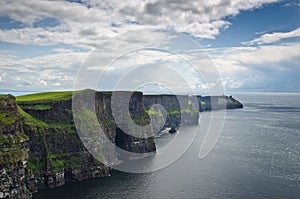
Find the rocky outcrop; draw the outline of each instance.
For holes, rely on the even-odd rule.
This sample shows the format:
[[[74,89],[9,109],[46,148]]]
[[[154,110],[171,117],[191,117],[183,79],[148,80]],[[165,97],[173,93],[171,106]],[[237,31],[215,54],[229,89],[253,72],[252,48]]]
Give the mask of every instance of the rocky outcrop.
[[[16,102],[15,98],[10,95],[0,95],[0,198],[30,198],[31,194],[26,186],[26,179],[25,172],[27,163],[28,155],[27,151],[28,149],[27,142],[28,138],[23,132],[22,126],[21,126],[19,113],[17,109]]]
[[[224,95],[220,96],[197,96],[199,104],[199,110],[200,112],[205,111],[215,110],[226,109],[232,109],[243,108],[243,104],[238,101],[231,96],[227,96]]]

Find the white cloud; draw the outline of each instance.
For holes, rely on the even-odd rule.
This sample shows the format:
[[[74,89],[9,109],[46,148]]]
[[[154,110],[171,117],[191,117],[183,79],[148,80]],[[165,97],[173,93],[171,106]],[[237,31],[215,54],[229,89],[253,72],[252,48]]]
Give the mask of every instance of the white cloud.
[[[291,85],[298,81],[297,78],[290,77],[299,75],[300,49],[300,42],[297,43],[283,44],[254,47],[234,47],[218,49],[210,49],[208,52],[211,56],[223,79],[223,82],[227,88],[255,87],[256,86],[265,87],[267,83],[270,84],[280,84],[280,81],[287,81],[289,85]],[[286,85],[276,85],[279,86],[288,86]],[[224,51],[221,55],[220,51]]]
[[[44,80],[38,80],[40,81],[36,82],[37,86],[39,86],[43,87],[48,85],[46,81]]]
[[[260,82],[264,82],[272,78],[279,76],[283,78],[289,74],[296,74],[295,70],[298,66],[300,59],[300,43],[291,43],[289,44],[273,45],[254,47],[236,47],[216,49],[210,49],[208,52],[221,74],[223,83],[227,89],[235,89],[251,85],[256,85]],[[17,57],[12,53],[4,51],[0,55],[0,73],[1,89],[11,88],[22,89],[51,89],[64,88],[69,89],[73,88],[73,84],[81,62],[89,56],[91,52],[79,52],[63,49],[56,49],[57,53],[45,55],[37,57],[21,59]],[[118,80],[120,76],[137,66],[143,70],[136,70],[136,76],[132,76],[131,81],[142,77],[148,80],[154,79],[175,87],[183,90],[189,86],[188,84],[197,86],[202,89],[206,89],[206,85],[209,81],[202,81],[198,79],[199,76],[195,75],[195,70],[185,63],[180,65],[181,57],[160,51],[140,50],[124,56],[111,65],[107,82],[113,79]],[[178,76],[174,73],[168,73],[163,69],[155,68],[156,65],[169,66],[177,70],[177,74],[183,74],[188,79],[187,84],[178,81]],[[191,51],[187,54],[181,55],[189,60],[198,59],[203,59],[201,51]],[[103,56],[108,56],[110,61],[117,56],[106,50]],[[202,71],[209,76],[211,68],[205,66]],[[91,62],[96,69],[99,69],[98,65],[94,65],[100,60],[92,59]],[[209,67],[209,61],[204,59],[202,63]],[[111,48],[108,44],[107,49]],[[140,67],[144,64],[143,68]],[[147,63],[150,67],[144,63]]]
[[[299,2],[296,0],[297,1],[292,1],[288,2],[283,5],[285,7],[292,7],[299,6],[300,8],[300,2]]]
[[[269,46],[251,47],[235,47],[224,49],[224,56],[211,56],[218,69],[221,73],[226,74],[231,74],[238,76],[241,74],[248,74],[249,76],[253,75],[258,72],[275,71],[281,72],[284,71],[289,70],[291,65],[296,65],[298,60],[300,59],[300,43],[294,43],[296,44],[284,45]],[[283,63],[290,63],[288,64],[281,64]],[[213,51],[209,53],[213,53]]]
[[[10,1],[4,0],[0,2],[0,12],[2,16],[8,16],[13,19],[21,22],[27,26],[21,29],[0,31],[0,40],[13,43],[45,45],[56,43],[64,43],[78,45],[92,45],[101,41],[118,33],[139,28],[163,28],[173,29],[180,32],[187,32],[197,37],[212,39],[220,33],[221,30],[226,28],[231,24],[223,18],[230,16],[235,16],[242,11],[260,7],[266,3],[276,2],[278,0],[235,0],[231,1],[227,0],[200,1],[192,0],[152,0],[140,1],[128,0],[86,1],[82,4],[72,2],[31,0],[27,1],[19,0]],[[55,27],[33,27],[34,23],[41,20],[46,17],[57,19],[60,23]]]
[[[248,66],[252,66],[259,65],[265,67],[263,68],[277,69],[281,69],[287,66],[282,65],[278,65],[278,66],[274,68],[274,63],[279,63],[285,61],[293,61],[295,58],[300,57],[300,43],[293,43],[289,45],[279,45],[265,46],[261,46],[254,48],[249,48],[247,51],[247,48],[242,48],[243,50],[240,48],[233,48],[226,52],[227,55],[225,59],[230,60],[234,63],[238,63],[241,65]]]
[[[241,88],[247,80],[244,79],[240,80],[242,79],[237,80],[232,78],[229,76],[225,76],[222,80],[222,82],[225,88],[234,89]]]
[[[300,28],[298,28],[294,30],[289,32],[277,32],[266,34],[264,34],[257,38],[251,41],[243,43],[246,44],[252,45],[255,44],[259,44],[257,45],[273,43],[283,40],[284,39],[299,37],[300,37]]]
[[[14,88],[17,89],[19,88],[24,90],[47,89],[54,89],[59,88],[62,84],[64,88],[71,89],[77,72],[80,66],[82,61],[88,56],[89,52],[61,52],[59,53],[51,54],[30,58],[21,58],[5,53],[0,55],[0,75],[2,80],[1,84],[0,89],[10,89]]]
[[[85,0],[83,4],[60,1],[10,1],[2,0],[0,4],[0,15],[22,22],[26,26],[20,29],[0,30],[0,41],[23,44],[46,45],[61,43],[87,47],[101,46],[101,56],[107,58],[101,62],[110,61],[120,55],[112,53],[112,48],[121,48],[127,50],[139,48],[141,43],[146,46],[157,46],[155,42],[171,41],[165,34],[141,34],[137,32],[127,34],[115,41],[117,43],[107,45],[106,39],[131,30],[153,28],[171,29],[176,31],[189,33],[197,37],[213,39],[231,25],[225,17],[238,15],[241,11],[259,8],[265,4],[274,2],[278,0],[214,0],[210,1],[182,0],[149,0],[141,1],[127,0],[121,1],[113,0],[107,1]],[[282,32],[265,34],[247,43],[251,45],[258,43],[259,47],[236,47],[220,49],[210,49],[208,52],[221,73],[225,87],[233,89],[240,88],[270,78],[291,73],[299,62],[300,43],[295,43],[267,46],[262,45],[278,42],[286,38],[300,37],[300,28],[289,32]],[[11,52],[0,51],[0,74],[1,88],[20,88],[25,89],[62,88],[72,88],[77,71],[81,63],[90,54],[86,52],[76,52],[68,49],[58,48],[53,50],[57,53],[31,58],[21,59]],[[136,56],[125,56],[117,63],[109,68],[111,74],[123,72],[132,66],[145,63],[150,64],[167,62],[172,64],[180,62],[178,57],[161,52],[152,53],[144,51]],[[36,27],[35,23],[48,17],[56,19],[60,22],[54,27]],[[157,74],[151,74],[148,70],[149,78],[168,78],[169,82],[176,82],[176,78],[171,75]],[[190,74],[190,82],[204,89],[207,87],[206,83],[200,81]],[[95,70],[102,70],[98,66],[97,60],[92,60],[91,66]],[[184,55],[188,59],[195,59],[197,52]],[[185,88],[185,83],[177,86]],[[209,75],[209,68],[204,68],[207,72]],[[186,70],[189,74],[195,72]],[[208,63],[207,59],[202,63]]]

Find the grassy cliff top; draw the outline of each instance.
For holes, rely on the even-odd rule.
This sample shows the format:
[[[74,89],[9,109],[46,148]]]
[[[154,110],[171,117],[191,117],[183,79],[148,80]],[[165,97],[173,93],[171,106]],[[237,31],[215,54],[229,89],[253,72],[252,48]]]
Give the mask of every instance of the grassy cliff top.
[[[46,92],[31,94],[19,96],[16,97],[18,104],[28,104],[42,102],[51,102],[63,100],[68,100],[72,99],[72,97],[73,91],[62,91],[58,92]],[[97,91],[89,89],[84,89],[86,90],[75,91],[78,92],[95,92],[100,93],[104,95],[112,95],[113,91]],[[114,91],[114,92],[121,93],[130,93],[130,91]],[[142,92],[137,91],[133,92],[136,94],[141,94],[142,96]]]
[[[62,91],[60,92],[47,92],[32,94],[20,96],[16,97],[18,103],[19,102],[39,102],[47,102],[52,101],[67,100],[72,99],[72,91]]]

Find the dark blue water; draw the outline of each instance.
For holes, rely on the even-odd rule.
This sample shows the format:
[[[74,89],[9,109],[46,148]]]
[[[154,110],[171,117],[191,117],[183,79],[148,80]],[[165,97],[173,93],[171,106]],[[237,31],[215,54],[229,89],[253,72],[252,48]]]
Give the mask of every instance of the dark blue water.
[[[100,199],[115,198],[183,198],[300,198],[300,94],[285,94],[237,93],[233,96],[242,102],[246,108],[237,110],[228,110],[224,129],[218,142],[213,151],[203,160],[198,159],[198,152],[203,135],[199,135],[189,150],[177,161],[167,168],[154,172],[142,174],[133,174],[114,171],[110,177],[94,179],[79,182],[67,183],[64,187],[44,190],[34,194],[34,198],[96,198]],[[159,142],[165,142],[171,139],[173,135],[166,135]]]

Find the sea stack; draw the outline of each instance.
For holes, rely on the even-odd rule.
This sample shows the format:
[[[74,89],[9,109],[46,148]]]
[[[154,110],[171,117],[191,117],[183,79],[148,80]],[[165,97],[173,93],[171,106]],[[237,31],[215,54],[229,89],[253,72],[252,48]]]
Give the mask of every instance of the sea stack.
[[[175,128],[176,127],[171,127],[171,129],[169,131],[170,134],[173,134],[177,132]]]

